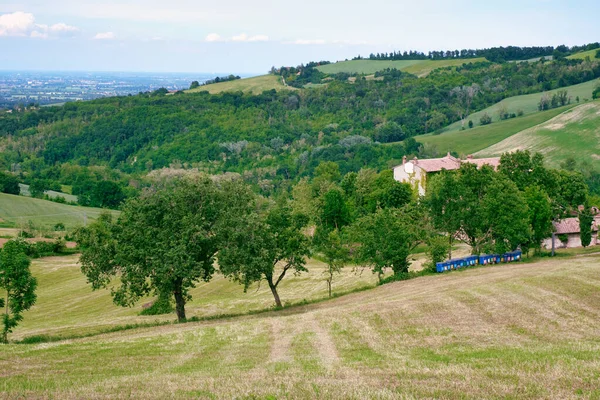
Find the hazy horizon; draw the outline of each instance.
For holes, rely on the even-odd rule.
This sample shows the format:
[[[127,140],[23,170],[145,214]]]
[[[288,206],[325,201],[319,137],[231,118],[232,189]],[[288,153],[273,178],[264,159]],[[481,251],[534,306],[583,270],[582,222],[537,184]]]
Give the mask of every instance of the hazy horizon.
[[[201,5],[191,0],[173,0],[168,3],[160,0],[130,0],[125,3],[114,0],[62,0],[50,3],[42,0],[25,0],[17,3],[9,1],[0,5],[0,64],[4,70],[133,72],[171,72],[176,73],[228,71],[250,74],[266,73],[272,66],[292,65],[321,60],[336,61],[373,52],[448,50],[505,46],[579,45],[600,40],[600,26],[594,21],[600,10],[600,4],[590,0],[581,0],[565,4],[557,0],[509,0],[498,4],[471,0],[460,0],[450,3],[439,0],[424,0],[420,2],[373,0],[367,8],[363,3],[337,0],[326,2],[308,0],[299,5],[280,4],[269,0],[256,0],[249,2],[234,0],[226,3]]]

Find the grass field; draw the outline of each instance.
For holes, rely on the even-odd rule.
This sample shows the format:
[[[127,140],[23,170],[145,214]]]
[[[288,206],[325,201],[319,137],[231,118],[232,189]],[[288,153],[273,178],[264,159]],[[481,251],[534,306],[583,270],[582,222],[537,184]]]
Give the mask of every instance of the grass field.
[[[62,222],[67,230],[83,225],[84,221],[84,215],[87,215],[88,222],[95,220],[103,211],[103,209],[75,206],[57,203],[45,200],[27,197],[4,194],[0,193],[0,218],[6,221],[14,223],[18,226],[26,224],[30,221],[37,227],[48,229],[53,227],[57,223]]]
[[[434,69],[452,66],[458,66],[472,62],[485,61],[484,57],[466,60],[462,59],[442,60],[400,60],[396,61],[388,60],[362,60],[342,61],[335,63],[316,67],[321,71],[328,74],[334,74],[342,72],[351,73],[364,74],[368,75],[389,68],[395,68],[419,76],[424,76],[430,73]]]
[[[477,156],[487,156],[496,155],[519,149],[527,149],[544,154],[547,163],[551,166],[557,167],[561,162],[570,157],[579,161],[588,161],[597,167],[600,167],[600,117],[600,101],[594,101],[573,108],[562,114],[557,116],[542,124],[525,130],[485,149],[477,153]]]
[[[448,152],[455,151],[463,157],[480,151],[524,130],[545,122],[573,107],[572,105],[535,113],[512,119],[497,122],[487,125],[464,130],[454,130],[437,135],[430,134],[414,137],[417,141],[429,147],[435,149],[442,155]]]
[[[571,59],[584,59],[588,57],[593,60],[595,57],[597,49],[593,50],[591,50],[574,54],[566,57],[566,58]]]
[[[294,87],[284,86],[281,77],[273,75],[263,75],[254,77],[225,82],[222,82],[199,87],[185,92],[190,93],[207,91],[213,94],[224,92],[233,92],[240,91],[254,94],[258,94],[272,89],[279,90],[285,89],[296,90]]]
[[[501,106],[505,106],[509,113],[516,113],[521,109],[525,115],[538,112],[538,105],[543,93],[535,93],[533,94],[510,97],[505,99],[498,103],[478,112],[473,113],[466,118],[465,125],[470,119],[476,126],[480,125],[480,118],[486,113],[491,117],[493,121],[499,121],[499,110]],[[579,95],[580,101],[592,98],[592,93],[596,86],[600,83],[600,78],[580,84],[566,87],[546,92],[551,96],[559,90],[567,90],[569,95],[572,99],[573,104]],[[461,120],[448,126],[445,131],[456,131],[461,129],[462,125]]]
[[[539,260],[535,263],[499,265],[398,282],[324,302],[268,313],[228,319],[129,330],[50,343],[4,345],[0,354],[0,391],[6,398],[161,398],[251,399],[300,398],[347,399],[449,398],[476,399],[598,398],[600,394],[600,324],[600,256],[592,254],[576,257]],[[37,260],[33,270],[40,280],[41,295],[36,309],[27,313],[18,334],[35,331],[25,325],[37,324],[40,331],[53,332],[69,318],[77,329],[85,330],[98,319],[133,322],[135,310],[111,307],[105,294],[93,299],[69,271],[76,269],[74,257]],[[210,307],[221,308],[218,295],[208,292]],[[296,292],[310,288],[298,281]],[[247,301],[246,295],[237,292],[238,302]],[[63,301],[59,300],[73,290],[77,290]]]

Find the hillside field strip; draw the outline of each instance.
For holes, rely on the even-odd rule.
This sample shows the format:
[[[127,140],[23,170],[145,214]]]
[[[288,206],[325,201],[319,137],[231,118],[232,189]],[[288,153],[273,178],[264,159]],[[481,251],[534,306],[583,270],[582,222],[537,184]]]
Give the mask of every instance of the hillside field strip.
[[[549,166],[558,167],[560,163],[568,158],[573,158],[579,162],[587,161],[596,167],[600,167],[600,101],[594,101],[573,108],[541,124],[509,137],[498,143],[484,149],[475,154],[482,157],[497,155],[507,152],[526,149],[532,152],[541,152]]]
[[[30,220],[37,227],[48,229],[53,227],[58,223],[64,223],[66,230],[71,230],[79,226],[83,226],[86,218],[88,222],[92,222],[103,212],[108,212],[106,210],[95,208],[67,205],[41,199],[0,193],[0,218],[6,221],[14,224],[18,227],[28,224]],[[116,215],[117,211],[109,211]]]
[[[473,62],[485,61],[485,58],[474,58],[472,59],[431,60],[360,60],[342,61],[317,67],[322,72],[328,74],[335,74],[340,72],[362,74],[369,75],[389,68],[396,69],[422,77],[425,76],[435,69],[447,67],[454,67]]]
[[[212,94],[215,94],[225,92],[234,92],[241,91],[245,93],[260,94],[264,91],[273,90],[271,89],[280,90],[284,89],[293,90],[298,90],[295,88],[284,85],[281,77],[279,76],[268,74],[270,75],[265,75],[218,83],[211,84],[186,91],[186,93],[193,93],[207,91]]]
[[[566,57],[566,58],[571,59],[585,59],[589,57],[592,61],[595,57],[596,53],[598,49],[593,49],[595,50],[591,50],[574,54]]]
[[[493,122],[500,121],[499,110],[504,106],[509,113],[516,113],[520,110],[526,115],[539,112],[538,105],[543,93],[547,93],[550,97],[559,90],[567,90],[568,94],[571,98],[571,104],[577,104],[576,99],[579,96],[580,102],[591,99],[593,90],[600,84],[600,79],[596,79],[587,82],[558,89],[556,89],[541,93],[536,93],[525,95],[509,97],[487,108],[469,115],[465,120],[465,127],[469,120],[473,121],[474,126],[479,126],[481,117],[486,113],[491,117]],[[445,128],[445,131],[459,131],[463,126],[461,121],[458,121]]]
[[[289,398],[351,399],[448,398],[475,399],[488,398],[551,399],[599,398],[600,394],[600,323],[600,255],[588,254],[575,257],[542,258],[528,263],[502,264],[393,283],[319,303],[241,317],[133,329],[64,341],[4,345],[0,354],[0,392],[8,398],[147,398],[266,399]],[[15,337],[35,332],[51,334],[65,328],[86,330],[99,319],[114,322],[137,321],[136,310],[113,307],[106,292],[91,293],[81,277],[76,277],[75,256],[36,260],[32,271],[40,280],[40,302],[26,316]],[[227,304],[219,303],[221,282],[212,289],[202,284],[194,296],[210,298],[205,307],[219,309],[248,301],[252,293],[243,294],[239,287],[236,297],[223,296]],[[281,296],[287,297],[292,286],[304,291],[303,277],[294,277]]]
[[[471,129],[459,130],[455,130],[438,134],[428,134],[415,137],[417,141],[424,144],[432,150],[435,149],[440,155],[454,151],[463,157],[484,149],[524,130],[530,128],[547,121],[575,106],[570,105],[554,109],[535,113],[516,118],[505,120],[482,126],[478,126]]]

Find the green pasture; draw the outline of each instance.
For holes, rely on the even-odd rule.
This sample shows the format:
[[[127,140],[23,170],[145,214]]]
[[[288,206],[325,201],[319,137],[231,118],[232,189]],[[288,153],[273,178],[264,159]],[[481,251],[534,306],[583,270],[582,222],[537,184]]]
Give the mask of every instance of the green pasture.
[[[481,61],[485,61],[485,58],[476,58],[474,59],[424,60],[362,60],[342,61],[317,67],[322,72],[328,74],[335,74],[340,72],[362,74],[369,75],[389,68],[401,70],[419,76],[424,76],[428,74],[433,70],[438,68],[458,66],[468,63]]]
[[[296,90],[295,88],[284,85],[281,76],[270,75],[265,75],[247,78],[225,82],[221,82],[199,87],[185,92],[190,93],[206,91],[212,94],[227,92],[234,92],[241,91],[247,93],[258,94],[272,89],[279,90],[285,89]]]

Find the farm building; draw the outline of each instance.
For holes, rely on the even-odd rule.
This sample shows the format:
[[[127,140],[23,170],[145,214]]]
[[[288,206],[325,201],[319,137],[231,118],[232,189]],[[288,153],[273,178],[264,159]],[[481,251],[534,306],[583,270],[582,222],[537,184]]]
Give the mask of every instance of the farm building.
[[[496,169],[500,161],[500,157],[476,159],[470,156],[463,160],[455,157],[448,153],[444,158],[424,159],[420,160],[415,157],[414,159],[409,161],[404,156],[402,165],[394,166],[394,178],[396,181],[408,183],[417,188],[420,196],[425,195],[427,177],[443,170],[454,170],[459,169],[462,163],[471,163],[477,165],[478,169],[484,165],[488,165]]]
[[[573,218],[567,218],[553,223],[555,234],[555,248],[574,248],[581,247],[579,219],[575,217]],[[600,217],[596,216],[592,224],[592,237],[590,247],[599,244],[598,240],[598,227],[600,224]],[[542,242],[542,247],[546,249],[552,249],[552,238],[547,238]]]

